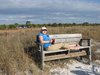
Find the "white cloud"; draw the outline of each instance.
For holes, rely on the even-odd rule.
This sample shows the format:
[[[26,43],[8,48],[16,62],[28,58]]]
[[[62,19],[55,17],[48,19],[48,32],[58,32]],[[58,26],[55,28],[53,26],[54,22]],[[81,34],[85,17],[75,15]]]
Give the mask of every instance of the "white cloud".
[[[83,21],[87,20],[88,21],[92,21],[90,22],[98,20],[99,17],[100,19],[100,12],[99,14],[100,10],[100,3],[94,2],[96,3],[91,2],[94,0],[0,0],[0,15],[1,13],[0,18],[2,14],[3,15],[9,15],[4,18],[3,16],[0,20],[5,20],[10,21],[14,20],[14,22],[19,21],[23,21],[24,19],[24,21],[28,20],[32,21],[41,22],[44,20],[44,22],[49,22],[49,20],[53,22],[58,22],[75,21],[75,20],[79,22],[79,21]]]
[[[93,11],[100,11],[100,7],[99,9],[100,5],[99,3],[94,3],[90,1],[88,2],[89,1],[79,0],[4,0],[2,1],[0,0],[0,8],[42,8],[47,9],[45,8],[49,9],[49,8],[53,9],[57,9],[60,10],[58,9],[64,10],[68,10],[66,11],[70,10],[74,10],[79,11],[77,10],[81,11],[79,10]]]
[[[8,16],[7,18],[11,20],[11,19],[15,20],[20,19],[33,19],[37,16],[31,15],[17,15],[13,16]]]

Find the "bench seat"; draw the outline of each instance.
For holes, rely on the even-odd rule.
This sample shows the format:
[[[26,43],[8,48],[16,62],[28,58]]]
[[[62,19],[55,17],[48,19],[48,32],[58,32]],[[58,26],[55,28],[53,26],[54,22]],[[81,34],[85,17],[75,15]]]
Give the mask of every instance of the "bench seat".
[[[52,50],[44,51],[45,54],[50,53],[54,53],[59,52],[68,51],[70,50],[64,49],[61,49],[57,50]],[[79,49],[83,49],[88,48],[91,46],[80,46]]]

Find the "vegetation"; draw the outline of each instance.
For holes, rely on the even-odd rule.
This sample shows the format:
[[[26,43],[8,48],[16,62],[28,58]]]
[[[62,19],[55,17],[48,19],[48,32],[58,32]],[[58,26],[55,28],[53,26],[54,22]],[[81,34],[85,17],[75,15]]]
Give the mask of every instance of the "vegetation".
[[[57,26],[61,27],[64,26],[62,27],[75,26],[100,26],[100,24],[94,23],[93,24],[86,22],[78,24],[74,23],[59,23],[45,24],[32,24],[31,21],[26,21],[26,23],[24,24],[17,24],[19,23],[11,24],[8,25],[4,24],[0,25],[0,30],[9,29],[23,28],[28,28],[39,27],[43,26],[50,27],[59,27]]]
[[[41,73],[41,71],[39,67],[38,68],[39,64],[38,65],[39,60],[37,63],[35,59],[39,57],[36,54],[36,49],[34,41],[35,41],[36,34],[40,31],[40,26],[41,28],[42,24],[40,25],[32,24],[33,27],[32,28],[20,29],[13,29],[13,27],[11,27],[12,25],[11,26],[7,25],[1,25],[0,27],[3,27],[0,29],[7,28],[4,30],[0,30],[0,71],[2,70],[3,73],[7,73],[7,75],[15,75],[15,72],[18,75],[25,75],[26,72],[31,73],[34,75],[40,75]],[[91,24],[87,26],[81,25],[76,25],[75,22],[73,26],[73,24],[55,24],[57,25],[49,24],[43,24],[44,27],[45,25],[48,29],[48,32],[51,34],[56,34],[63,33],[61,34],[72,33],[82,33],[83,37],[86,38],[91,38],[95,40],[96,41],[100,41],[100,36],[99,34],[100,30],[100,26],[99,24],[95,25],[93,23],[92,27]],[[49,75],[48,72],[48,68],[46,68],[43,75]],[[14,26],[18,26],[19,24],[16,23]],[[10,29],[8,28],[12,28],[12,29]]]

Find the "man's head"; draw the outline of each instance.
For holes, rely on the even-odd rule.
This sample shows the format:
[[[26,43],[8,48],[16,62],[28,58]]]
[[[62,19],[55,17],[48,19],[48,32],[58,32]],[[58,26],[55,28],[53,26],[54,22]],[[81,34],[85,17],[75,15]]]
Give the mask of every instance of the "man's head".
[[[41,31],[43,34],[47,34],[47,28],[45,27],[41,27]]]

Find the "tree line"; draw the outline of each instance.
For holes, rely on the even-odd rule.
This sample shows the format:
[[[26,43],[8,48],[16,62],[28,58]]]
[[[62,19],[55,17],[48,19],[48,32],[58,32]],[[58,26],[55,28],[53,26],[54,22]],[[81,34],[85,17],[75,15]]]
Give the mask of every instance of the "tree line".
[[[6,29],[11,29],[22,28],[26,28],[39,27],[45,26],[48,27],[46,26],[50,27],[48,26],[53,27],[59,27],[57,26],[61,27],[64,26],[62,27],[71,26],[92,26],[90,25],[95,26],[100,26],[100,24],[98,23],[90,23],[86,22],[78,24],[74,23],[55,23],[41,24],[32,24],[31,21],[26,21],[26,23],[24,24],[14,23],[16,24],[8,24],[10,25],[5,24],[1,24],[0,27],[1,30]]]

